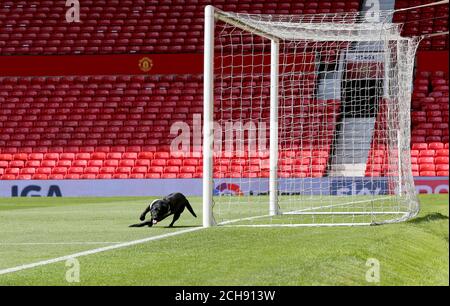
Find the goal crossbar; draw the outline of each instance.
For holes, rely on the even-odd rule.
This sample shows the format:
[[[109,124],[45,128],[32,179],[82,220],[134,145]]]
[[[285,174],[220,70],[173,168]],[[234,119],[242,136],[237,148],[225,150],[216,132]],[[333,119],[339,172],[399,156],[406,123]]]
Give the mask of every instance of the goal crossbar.
[[[253,15],[227,12],[215,9],[215,18],[242,30],[251,32],[268,39],[276,41],[285,40],[295,40],[316,39],[318,31],[322,34],[320,40],[325,41],[380,41],[380,35],[384,35],[388,40],[408,39],[405,37],[401,37],[398,30],[402,24],[381,22],[373,23],[355,23],[333,22],[333,18],[326,19],[329,14],[319,15],[304,15],[305,17],[282,15],[270,15],[278,20],[276,22],[256,19]],[[394,11],[385,11],[380,15],[385,15],[384,19]],[[337,35],[336,30],[344,31],[346,35]],[[355,16],[361,17],[357,12]],[[344,15],[343,18],[348,16]]]

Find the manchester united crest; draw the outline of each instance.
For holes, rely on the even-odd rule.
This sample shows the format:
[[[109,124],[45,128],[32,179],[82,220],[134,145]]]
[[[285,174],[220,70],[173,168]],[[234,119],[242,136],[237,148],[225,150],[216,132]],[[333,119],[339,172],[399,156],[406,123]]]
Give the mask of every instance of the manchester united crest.
[[[139,60],[139,68],[144,72],[148,72],[152,69],[153,65],[153,61],[149,58],[147,57],[145,57]]]

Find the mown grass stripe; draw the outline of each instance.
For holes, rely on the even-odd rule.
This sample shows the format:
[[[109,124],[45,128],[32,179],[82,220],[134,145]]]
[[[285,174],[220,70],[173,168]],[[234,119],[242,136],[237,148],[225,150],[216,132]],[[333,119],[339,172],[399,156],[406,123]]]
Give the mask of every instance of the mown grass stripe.
[[[0,270],[0,275],[2,275],[16,272],[41,266],[47,265],[59,262],[65,261],[69,259],[81,257],[108,251],[131,246],[148,242],[162,239],[196,231],[204,228],[202,227],[197,227],[188,229],[151,237],[117,244],[76,253],[60,257],[28,264],[18,266]]]

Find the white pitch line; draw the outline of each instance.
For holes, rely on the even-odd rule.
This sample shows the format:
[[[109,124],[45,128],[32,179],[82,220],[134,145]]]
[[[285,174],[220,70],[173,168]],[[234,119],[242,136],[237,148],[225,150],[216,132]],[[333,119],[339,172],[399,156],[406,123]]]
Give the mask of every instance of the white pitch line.
[[[370,223],[312,223],[310,224],[257,224],[229,225],[224,225],[222,226],[229,227],[256,227],[254,228],[262,227],[260,228],[269,227],[339,227],[337,226],[342,227],[363,226],[368,226],[372,224]]]
[[[47,260],[37,262],[0,270],[0,275],[17,272],[20,271],[37,267],[51,264],[68,260],[69,259],[81,257],[112,250],[131,246],[165,238],[175,236],[186,233],[197,231],[203,229],[202,227],[189,228],[191,229],[182,230],[157,236],[150,237],[138,240],[131,241],[113,245],[94,249],[68,255]]]
[[[357,203],[363,203],[373,201],[384,200],[389,198],[387,197],[371,200],[365,200],[353,202],[333,204],[324,206],[310,207],[298,210],[285,212],[279,215],[300,215],[299,213],[303,212],[316,210],[341,206],[344,206]],[[231,227],[235,226],[240,227],[262,227],[279,226],[280,224],[256,225],[230,225],[228,224],[236,223],[242,221],[248,221],[272,216],[269,214],[262,215],[242,218],[229,220],[218,223],[217,225]],[[294,224],[288,224],[282,226],[304,226],[306,225],[300,224],[301,225]],[[357,225],[370,225],[370,223],[360,223]],[[329,224],[324,224],[324,226],[329,226]],[[312,225],[307,224],[308,227]],[[404,213],[402,212],[396,212],[399,213]]]
[[[25,245],[23,246],[34,245],[89,245],[108,244],[119,244],[124,242],[24,242],[22,243],[0,243],[0,246],[18,246]]]

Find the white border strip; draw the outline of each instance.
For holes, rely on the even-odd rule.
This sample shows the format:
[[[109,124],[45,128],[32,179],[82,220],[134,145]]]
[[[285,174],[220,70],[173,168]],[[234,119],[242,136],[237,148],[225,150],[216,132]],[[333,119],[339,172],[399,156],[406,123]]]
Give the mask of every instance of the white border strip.
[[[85,251],[51,259],[33,263],[0,270],[0,275],[17,272],[20,271],[37,267],[51,264],[68,260],[69,259],[81,257],[112,250],[127,247],[152,241],[179,235],[182,234],[197,231],[203,229],[202,227],[189,228],[191,229],[182,230],[157,236],[150,237],[138,240],[131,241],[104,247]]]

